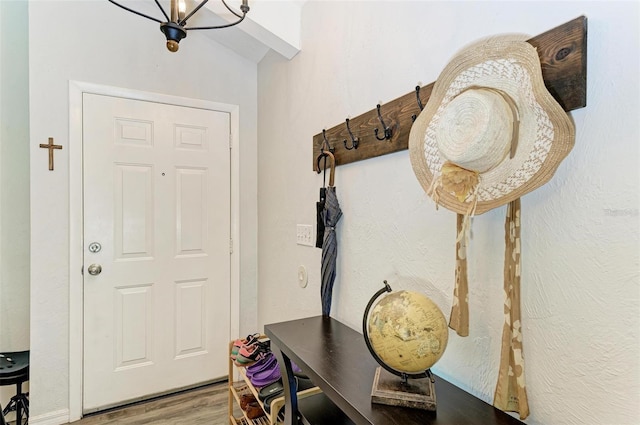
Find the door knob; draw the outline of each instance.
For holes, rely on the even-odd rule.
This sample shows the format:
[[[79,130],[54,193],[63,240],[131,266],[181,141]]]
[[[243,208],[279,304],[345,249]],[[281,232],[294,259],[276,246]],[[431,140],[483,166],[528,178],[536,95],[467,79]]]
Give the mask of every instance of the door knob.
[[[95,275],[99,275],[101,273],[102,269],[101,265],[97,264],[91,264],[87,269],[89,274],[95,276]]]

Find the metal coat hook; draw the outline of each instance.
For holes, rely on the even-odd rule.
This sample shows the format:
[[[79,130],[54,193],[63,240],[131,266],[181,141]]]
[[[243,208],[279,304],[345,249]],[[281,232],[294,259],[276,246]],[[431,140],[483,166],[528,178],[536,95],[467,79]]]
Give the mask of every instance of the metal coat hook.
[[[331,157],[330,158],[332,162],[332,167],[335,167],[335,159],[333,155],[335,148],[332,148],[326,136],[326,129],[323,129],[323,142],[321,146],[321,151],[317,158],[317,173],[320,174],[324,168],[325,171],[327,167],[327,157]],[[324,165],[322,169],[320,166],[320,162],[323,157],[324,159]]]
[[[391,139],[392,135],[392,129],[386,125],[382,117],[380,109],[382,105],[378,104],[376,105],[377,110],[378,118],[384,130],[384,137],[382,137],[382,138],[378,136],[379,131],[378,127],[374,129],[374,132],[376,139],[381,141],[383,140],[387,140]]]
[[[420,85],[415,86],[415,90],[417,101],[420,111],[422,111],[424,106],[423,105],[420,98]],[[411,116],[413,122],[415,122],[416,118],[417,118],[417,114],[415,114]]]
[[[322,152],[327,151],[334,153],[335,152],[335,148],[332,148],[326,136],[326,129],[323,129],[322,131],[324,140],[322,146],[321,145],[321,150]]]
[[[359,138],[354,137],[349,125],[349,118],[346,119],[346,124],[347,130],[351,139],[351,147],[347,147],[347,139],[343,140],[344,147],[348,150],[357,149],[357,148],[359,144]]]

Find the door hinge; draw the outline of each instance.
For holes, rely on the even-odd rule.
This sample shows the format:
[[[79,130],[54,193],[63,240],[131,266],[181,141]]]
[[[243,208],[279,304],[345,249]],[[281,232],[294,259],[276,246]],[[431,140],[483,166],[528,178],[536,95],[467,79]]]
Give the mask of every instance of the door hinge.
[[[229,242],[229,253],[232,254],[233,252],[233,239],[230,239]]]
[[[229,136],[229,147],[230,151],[232,149],[233,141],[233,133],[230,133]]]

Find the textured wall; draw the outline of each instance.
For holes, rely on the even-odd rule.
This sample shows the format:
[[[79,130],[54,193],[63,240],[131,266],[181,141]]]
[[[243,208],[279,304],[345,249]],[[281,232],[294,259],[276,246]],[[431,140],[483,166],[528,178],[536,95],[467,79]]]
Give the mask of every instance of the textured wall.
[[[374,107],[379,100],[386,102],[412,90],[419,80],[424,84],[434,81],[453,53],[466,44],[486,35],[514,32],[536,35],[585,13],[588,18],[588,107],[570,113],[577,127],[576,146],[550,183],[522,198],[522,310],[526,371],[532,424],[639,424],[639,368],[639,166],[639,7],[637,2],[309,2],[303,7],[302,52],[290,62],[269,54],[258,66],[259,151],[259,324],[320,314],[320,249],[296,245],[295,225],[315,223],[315,202],[323,179],[311,171],[311,139],[314,134]],[[454,265],[455,213],[436,208],[417,183],[406,151],[337,168],[336,185],[344,216],[338,227],[339,243],[338,275],[334,292],[333,316],[358,329],[368,299],[386,278],[394,288],[426,291],[448,316],[451,305]],[[484,400],[491,401],[497,376],[502,325],[502,270],[504,250],[504,207],[474,218],[469,256],[471,329],[467,339],[451,333],[449,346],[436,371]],[[309,269],[309,286],[305,289],[298,288],[296,269],[302,264]]]
[[[239,105],[241,138],[235,145],[240,151],[240,227],[241,303],[248,306],[242,308],[241,331],[248,332],[255,327],[255,304],[257,264],[256,241],[256,187],[256,112],[257,66],[202,35],[191,34],[181,44],[180,51],[174,55],[166,51],[164,39],[156,24],[125,12],[107,2],[81,1],[37,1],[29,4],[31,167],[32,242],[31,247],[32,280],[31,285],[31,415],[46,423],[68,415],[69,397],[69,274],[79,272],[69,270],[69,103],[69,80],[73,80]],[[47,171],[46,154],[36,147],[48,137],[53,137],[65,147],[55,154],[55,172]]]
[[[0,351],[14,351],[27,349],[29,345],[29,184],[28,143],[29,137],[28,108],[28,16],[26,2],[1,2],[0,7],[0,76],[0,121],[1,125],[0,134]]]
[[[0,177],[0,351],[15,351],[28,349],[29,345],[29,166],[28,83],[28,12],[26,2],[0,2],[0,94]],[[0,387],[0,402],[4,407],[15,392],[15,387]]]

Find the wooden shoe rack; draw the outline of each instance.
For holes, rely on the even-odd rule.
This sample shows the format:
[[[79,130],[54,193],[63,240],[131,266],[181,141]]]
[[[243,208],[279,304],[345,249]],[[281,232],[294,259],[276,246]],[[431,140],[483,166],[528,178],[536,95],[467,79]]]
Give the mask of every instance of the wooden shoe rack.
[[[257,401],[259,400],[258,393],[259,389],[253,386],[250,380],[246,375],[245,368],[236,366],[230,356],[229,358],[229,375],[228,383],[229,387],[228,406],[229,421],[230,425],[274,425],[278,424],[278,413],[285,402],[284,395],[271,400],[270,413],[266,413],[264,407],[260,405],[265,413],[265,415],[255,419],[249,419],[244,411],[240,410],[240,399],[243,394],[253,394]],[[313,388],[301,391],[297,394],[299,399],[322,392],[317,386]],[[234,341],[229,342],[229,355],[231,355]],[[233,380],[238,374],[241,379],[237,381]],[[240,411],[242,415],[236,415],[234,411]],[[268,339],[263,334],[261,338]]]

